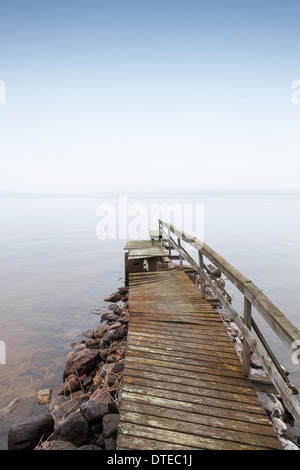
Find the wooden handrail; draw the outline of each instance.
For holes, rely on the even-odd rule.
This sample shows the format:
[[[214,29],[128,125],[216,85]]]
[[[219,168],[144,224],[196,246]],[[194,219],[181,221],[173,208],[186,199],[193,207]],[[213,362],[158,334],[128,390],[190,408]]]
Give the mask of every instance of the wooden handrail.
[[[170,253],[171,247],[179,253],[182,267],[182,259],[186,260],[200,275],[202,287],[202,294],[205,295],[204,282],[209,285],[220,302],[237,324],[243,335],[245,342],[243,350],[243,370],[245,375],[249,375],[250,365],[250,352],[254,351],[282,399],[284,404],[300,427],[300,404],[295,398],[282,372],[280,364],[275,360],[271,350],[263,338],[261,345],[251,332],[251,326],[255,323],[251,317],[251,309],[253,305],[287,347],[293,351],[293,341],[300,345],[300,332],[283,314],[252,282],[206,244],[180,230],[176,229],[173,225],[159,220],[159,227],[163,238],[168,240]],[[220,288],[205,271],[203,263],[203,256],[209,259],[239,290],[244,296],[244,318],[243,320],[228,300]],[[199,258],[199,264],[193,259],[181,245],[181,239],[198,250]],[[177,244],[171,236],[171,232],[177,236],[178,242]],[[167,229],[168,233],[164,232],[163,227]]]
[[[158,220],[162,227],[165,227],[175,234],[177,238],[181,239],[195,248],[214,264],[238,289],[251,303],[281,340],[288,347],[290,351],[294,352],[293,345],[296,341],[300,341],[300,330],[289,321],[285,316],[265,295],[252,281],[241,273],[205,243],[196,238],[191,236],[176,228],[171,224]]]

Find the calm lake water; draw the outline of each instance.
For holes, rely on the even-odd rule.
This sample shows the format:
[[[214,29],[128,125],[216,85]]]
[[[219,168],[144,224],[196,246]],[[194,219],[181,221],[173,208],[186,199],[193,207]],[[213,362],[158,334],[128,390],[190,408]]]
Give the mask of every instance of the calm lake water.
[[[1,225],[0,230],[1,301],[0,308],[0,340],[6,343],[6,364],[0,364],[0,449],[5,448],[7,431],[13,422],[22,417],[43,412],[45,407],[37,406],[35,397],[38,390],[51,387],[55,394],[60,385],[66,356],[71,351],[70,342],[82,340],[81,332],[88,328],[97,328],[100,318],[90,312],[105,307],[104,298],[124,283],[123,248],[126,240],[100,240],[95,233],[100,217],[95,213],[100,204],[111,203],[118,207],[118,199],[110,200],[102,199],[0,198]],[[244,196],[200,195],[192,198],[185,198],[135,200],[128,197],[128,205],[138,202],[149,208],[151,203],[204,204],[204,241],[253,281],[284,313],[296,326],[300,328],[299,294],[300,238],[300,196]],[[289,370],[292,382],[300,388],[300,370],[291,362],[291,355],[267,329],[258,321],[282,364]],[[227,282],[226,286],[233,295],[235,307],[241,308],[242,300],[236,291]],[[20,396],[25,397],[6,414],[1,412],[11,401]]]

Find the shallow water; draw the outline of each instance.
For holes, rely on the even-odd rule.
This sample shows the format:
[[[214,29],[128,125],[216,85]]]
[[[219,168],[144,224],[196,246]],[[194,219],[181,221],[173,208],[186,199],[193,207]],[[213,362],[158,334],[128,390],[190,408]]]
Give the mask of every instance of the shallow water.
[[[35,395],[39,389],[51,387],[54,394],[60,385],[66,356],[70,350],[70,341],[80,342],[82,330],[98,327],[100,318],[90,312],[105,307],[104,297],[124,283],[123,248],[126,240],[99,240],[96,235],[96,229],[99,218],[96,214],[97,207],[104,202],[113,203],[117,208],[118,200],[90,199],[34,199],[2,198],[0,202],[1,225],[0,234],[1,297],[0,314],[0,340],[6,343],[6,364],[0,364],[0,411],[18,396],[25,397],[0,416],[0,448],[5,448],[7,428],[19,417],[44,412],[44,408],[36,404]],[[296,326],[300,329],[300,313],[298,307],[300,246],[300,197],[261,197],[209,195],[197,197],[164,199],[164,203],[204,204],[204,237],[206,242],[256,284],[284,313]],[[290,355],[273,336],[266,331],[266,335],[283,365],[291,371],[292,382],[300,388],[300,373],[292,363]],[[149,209],[151,203],[160,203],[163,199],[128,199],[128,204],[139,202]],[[226,287],[234,296],[234,304],[241,309],[241,300],[237,292],[227,283]]]

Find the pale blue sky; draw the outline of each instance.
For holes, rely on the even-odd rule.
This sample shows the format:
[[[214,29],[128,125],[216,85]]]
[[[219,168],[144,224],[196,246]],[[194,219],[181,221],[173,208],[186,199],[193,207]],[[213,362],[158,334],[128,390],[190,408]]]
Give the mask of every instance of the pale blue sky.
[[[163,190],[204,191],[208,189],[231,190],[299,190],[300,164],[300,105],[292,104],[292,82],[300,79],[299,42],[300,3],[296,1],[215,1],[185,0],[35,1],[12,0],[1,5],[0,50],[0,79],[6,83],[6,105],[0,105],[0,192],[39,193],[97,193],[111,189],[115,192]]]

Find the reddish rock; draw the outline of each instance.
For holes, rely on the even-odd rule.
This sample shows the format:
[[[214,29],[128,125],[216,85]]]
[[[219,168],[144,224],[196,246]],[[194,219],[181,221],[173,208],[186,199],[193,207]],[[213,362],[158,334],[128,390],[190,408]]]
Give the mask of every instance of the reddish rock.
[[[250,357],[250,365],[253,367],[258,369],[263,367],[262,366],[260,362],[255,353],[252,353]]]
[[[58,393],[58,395],[69,395],[73,392],[78,391],[80,388],[81,384],[80,380],[78,376],[74,374],[70,374],[65,381],[62,388]]]
[[[108,404],[112,402],[112,398],[110,394],[106,388],[99,388],[91,395],[90,400],[97,400],[104,404],[108,405]]]
[[[122,296],[120,292],[116,292],[109,295],[109,296],[104,299],[107,302],[117,303],[118,302],[121,300]]]
[[[84,374],[87,374],[93,370],[98,362],[101,360],[99,351],[94,349],[84,349],[74,353],[68,358],[65,368],[64,377],[71,375],[69,374],[74,374],[80,376]]]

